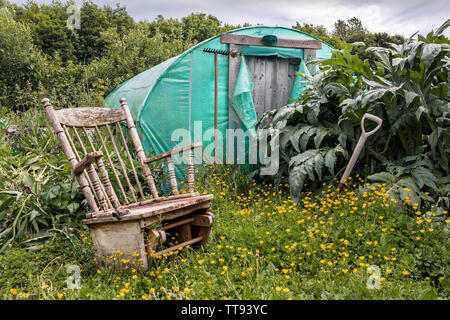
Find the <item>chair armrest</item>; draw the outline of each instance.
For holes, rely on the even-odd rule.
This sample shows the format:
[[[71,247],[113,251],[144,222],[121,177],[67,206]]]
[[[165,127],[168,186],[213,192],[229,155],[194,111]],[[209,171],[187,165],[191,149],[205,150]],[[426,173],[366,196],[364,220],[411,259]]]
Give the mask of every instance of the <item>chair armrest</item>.
[[[147,163],[149,163],[157,161],[168,157],[185,151],[191,149],[202,147],[202,143],[201,142],[197,142],[180,148],[174,149],[168,152],[155,156],[145,160],[144,162]]]
[[[93,152],[86,154],[86,156],[77,163],[73,169],[73,172],[75,175],[80,174],[85,170],[88,165],[93,163],[103,156],[103,153],[100,151],[95,151],[97,152]]]

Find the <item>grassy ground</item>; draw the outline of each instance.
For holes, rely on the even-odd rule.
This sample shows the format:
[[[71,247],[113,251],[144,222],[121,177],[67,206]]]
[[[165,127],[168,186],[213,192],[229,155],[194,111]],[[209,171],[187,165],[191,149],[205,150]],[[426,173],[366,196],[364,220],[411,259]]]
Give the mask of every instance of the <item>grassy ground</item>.
[[[30,251],[13,245],[4,255],[0,255],[0,299],[437,299],[448,299],[450,294],[448,243],[450,239],[446,230],[450,219],[432,213],[427,215],[417,209],[394,203],[388,199],[383,186],[368,186],[368,192],[360,192],[355,188],[343,191],[337,202],[332,202],[333,188],[324,186],[320,194],[304,194],[298,205],[293,203],[287,193],[270,185],[247,184],[242,175],[229,171],[205,175],[202,180],[203,192],[215,193],[212,208],[216,218],[209,242],[203,249],[184,250],[168,257],[154,260],[147,272],[141,272],[136,266],[130,265],[127,273],[97,267],[93,257],[93,247],[87,229],[78,228],[70,240],[58,234],[38,250]],[[81,286],[80,290],[67,288],[67,279],[71,274],[67,267],[72,264],[81,268]]]

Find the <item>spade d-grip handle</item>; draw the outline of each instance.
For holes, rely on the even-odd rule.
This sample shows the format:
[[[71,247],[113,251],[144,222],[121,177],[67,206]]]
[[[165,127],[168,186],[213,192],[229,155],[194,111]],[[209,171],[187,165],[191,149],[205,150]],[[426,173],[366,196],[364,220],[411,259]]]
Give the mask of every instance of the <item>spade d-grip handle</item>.
[[[345,182],[348,178],[352,170],[366,141],[368,137],[372,135],[379,130],[382,124],[382,119],[378,117],[371,114],[366,113],[362,118],[361,123],[361,130],[362,132],[354,151],[351,157],[338,186],[338,190],[334,196],[334,200],[336,197],[338,192],[343,186]],[[364,123],[366,119],[371,120],[377,123],[377,126],[372,130],[368,132],[365,131]]]

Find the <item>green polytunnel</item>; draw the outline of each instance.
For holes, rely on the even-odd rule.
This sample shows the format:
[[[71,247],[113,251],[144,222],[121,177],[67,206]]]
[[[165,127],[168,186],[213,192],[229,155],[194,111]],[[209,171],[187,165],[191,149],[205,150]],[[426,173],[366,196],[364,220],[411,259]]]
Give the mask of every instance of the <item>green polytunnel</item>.
[[[120,108],[120,98],[126,98],[132,115],[137,126],[144,149],[153,156],[193,142],[202,142],[206,158],[214,159],[215,99],[217,95],[217,156],[225,163],[226,143],[226,130],[231,127],[229,103],[240,120],[240,127],[245,131],[254,133],[256,120],[263,112],[289,103],[289,98],[299,98],[303,85],[295,72],[308,73],[304,57],[304,50],[300,49],[270,46],[241,46],[240,66],[234,88],[229,88],[229,59],[230,45],[222,43],[219,35],[199,43],[180,55],[169,59],[147,70],[124,82],[110,93],[104,101],[109,108]],[[263,37],[269,35],[269,41],[275,41],[280,38],[307,40],[320,40],[308,34],[291,28],[256,26],[233,30],[226,33]],[[316,59],[330,58],[333,47],[322,41],[322,48],[316,50]],[[214,49],[225,54],[217,54],[217,94],[215,90],[215,66]]]

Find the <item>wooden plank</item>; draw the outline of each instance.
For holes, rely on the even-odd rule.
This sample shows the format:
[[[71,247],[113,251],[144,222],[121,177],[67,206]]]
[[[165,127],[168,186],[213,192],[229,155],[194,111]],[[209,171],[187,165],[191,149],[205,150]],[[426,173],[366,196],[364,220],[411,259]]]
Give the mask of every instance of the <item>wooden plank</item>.
[[[288,88],[288,62],[286,59],[276,58],[276,62],[277,70],[275,75],[275,79],[277,87],[274,93],[275,98],[272,108],[279,108],[287,104]]]
[[[187,224],[184,224],[178,228],[178,236],[176,236],[176,241],[178,241],[178,243],[187,241],[188,240],[192,239],[192,234],[191,225]]]
[[[256,60],[257,56],[246,56],[246,63],[249,69],[252,76],[252,82],[255,83],[253,77],[254,79],[254,75],[253,71],[255,66],[255,58]]]
[[[193,239],[192,239],[174,246],[164,250],[157,252],[153,255],[158,256],[159,256],[178,250],[179,248],[189,246],[202,241],[203,239],[204,241],[203,237],[197,237]]]
[[[289,99],[292,93],[294,86],[296,78],[296,73],[298,70],[300,62],[300,59],[299,59],[292,58],[288,60],[288,99],[287,103],[290,103]]]
[[[304,59],[308,69],[311,75],[313,75],[315,72],[315,66],[313,65],[308,65],[308,62],[312,61],[316,59],[316,52],[315,50],[305,49],[304,52]]]
[[[259,119],[263,112],[264,114],[265,102],[266,80],[266,61],[265,57],[254,57],[254,69],[250,70],[252,74],[252,81],[254,86],[253,93],[253,100],[256,114],[258,119]]]
[[[255,92],[256,76],[254,71],[255,69],[255,61],[257,57],[253,56],[246,56],[246,62],[250,72],[251,76],[251,78],[254,88],[252,92],[252,99],[255,105]],[[256,110],[256,105],[255,108]]]
[[[221,35],[221,43],[243,45],[266,46],[266,45],[262,43],[262,37],[245,35],[225,33]],[[306,49],[322,49],[322,42],[319,40],[307,40],[282,38],[278,38],[277,44],[274,47],[301,48]]]
[[[198,233],[197,235],[203,238],[203,241],[198,244],[200,245],[204,245],[209,237],[211,233],[212,227],[212,225],[215,219],[215,217],[213,213],[209,211],[208,211],[203,215],[205,216],[209,216],[209,218],[205,220],[207,220],[211,223],[209,226],[201,227],[192,227],[195,228],[199,228]]]
[[[146,206],[129,207],[125,210],[129,212],[119,218],[108,216],[100,216],[96,218],[86,219],[82,221],[85,224],[101,223],[111,221],[121,221],[134,220],[151,217],[155,217],[157,223],[163,214],[164,219],[170,219],[187,214],[197,209],[210,208],[210,201],[213,197],[213,195],[203,195],[196,197],[183,199],[179,199],[172,201],[164,201]]]
[[[143,208],[131,210],[130,215],[123,217],[123,220],[131,220],[136,217],[141,218],[166,214],[169,214],[175,211],[182,209],[187,212],[192,212],[194,208],[209,208],[211,204],[209,200],[204,199],[200,198],[201,199],[195,199],[191,201],[187,201],[172,203],[162,204],[156,205],[151,208]]]
[[[192,217],[189,218],[165,225],[160,228],[156,229],[166,231],[170,229],[178,227],[183,225],[188,224],[194,221],[195,219]]]
[[[67,126],[76,127],[92,127],[115,123],[127,119],[124,113],[121,109],[99,108],[70,108],[54,111],[54,112],[59,122]]]
[[[278,85],[276,81],[277,80],[276,73],[277,75],[277,70],[276,57],[272,56],[273,57],[267,57],[265,61],[266,84],[266,88],[264,93],[265,95],[265,103],[264,107],[263,112],[270,110],[275,109],[274,102]],[[263,125],[266,123],[264,121]]]
[[[192,193],[188,193],[176,195],[173,195],[165,197],[159,197],[156,199],[151,199],[145,200],[135,203],[123,206],[123,208],[127,208],[138,207],[149,205],[153,203],[159,203],[165,201],[173,201],[173,202],[177,201],[181,201],[186,198],[196,197],[200,195],[197,191]]]
[[[208,214],[204,214],[202,215],[194,215],[193,217],[194,221],[192,224],[192,226],[205,227],[211,227],[213,223],[214,217]]]
[[[141,201],[122,206],[123,209],[127,209],[135,207],[139,207],[146,206],[152,204],[159,203],[165,201],[181,201],[186,198],[194,197],[199,196],[199,192],[195,192],[193,193],[188,193],[176,195],[174,195],[166,197],[159,197],[155,200],[154,198]]]
[[[257,117],[260,118],[263,113],[269,110],[275,109],[285,105],[290,102],[289,98],[292,92],[293,86],[295,79],[295,73],[300,62],[300,58],[296,59],[289,59],[279,58],[272,56],[249,56],[247,59],[249,68],[252,75],[252,80],[254,87],[252,94],[254,104]],[[271,120],[266,118],[261,125],[263,126]],[[294,66],[291,66],[292,60],[294,61]]]
[[[171,220],[187,215],[197,211],[201,211],[208,210],[211,206],[212,205],[208,202],[205,202],[194,205],[192,205],[188,207],[182,208],[161,214],[151,216],[144,219],[144,225],[147,226],[157,223],[161,222],[162,219],[162,221]]]
[[[147,259],[144,254],[145,250],[144,238],[139,221],[132,221],[130,222],[108,223],[92,225],[89,227],[95,250],[95,255],[98,265],[102,259],[108,264],[114,263],[108,257],[116,255],[116,263],[122,259],[131,260],[128,265],[132,266],[133,260],[137,266],[142,263],[144,271],[148,268]],[[133,256],[134,252],[140,253],[138,257]],[[124,253],[122,255],[117,255],[118,250]],[[142,262],[137,261],[139,257],[142,258]]]
[[[120,214],[120,218],[114,217],[111,218],[111,214],[114,213],[114,210],[109,210],[105,212],[93,213],[89,213],[86,220],[85,218],[82,222],[84,224],[99,223],[111,221],[120,221],[121,217],[132,213],[135,208],[147,208],[151,205],[159,204],[164,202],[168,202],[175,203],[183,201],[187,198],[198,197],[207,197],[208,199],[212,199],[213,195],[204,195],[200,196],[197,191],[193,193],[189,193],[169,196],[167,197],[162,197],[154,198],[121,206],[120,210],[115,210]]]

